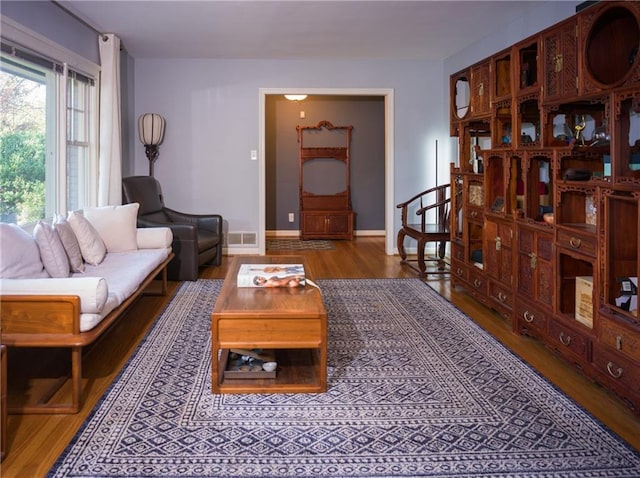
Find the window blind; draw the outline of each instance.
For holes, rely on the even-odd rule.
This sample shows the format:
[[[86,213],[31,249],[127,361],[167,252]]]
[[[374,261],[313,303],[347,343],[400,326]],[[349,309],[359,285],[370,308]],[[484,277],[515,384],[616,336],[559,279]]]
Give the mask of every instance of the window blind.
[[[0,38],[0,49],[3,54],[37,65],[43,68],[49,69],[58,74],[63,74],[64,70],[64,64],[60,62],[15,44],[3,38]],[[89,84],[90,86],[94,86],[95,82],[94,78],[85,74],[68,67],[68,72],[69,76],[80,82]],[[7,57],[3,61],[11,62]]]

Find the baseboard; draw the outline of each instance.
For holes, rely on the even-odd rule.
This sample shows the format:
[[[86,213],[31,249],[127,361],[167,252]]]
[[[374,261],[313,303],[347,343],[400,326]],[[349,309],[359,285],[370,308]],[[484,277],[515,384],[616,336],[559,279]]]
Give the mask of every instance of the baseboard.
[[[269,238],[273,237],[292,238],[298,238],[300,234],[300,230],[270,230],[266,232],[266,237]],[[385,230],[354,230],[354,236],[359,237],[372,237],[385,236]]]
[[[223,255],[229,256],[242,255],[260,255],[260,250],[256,247],[223,247]]]

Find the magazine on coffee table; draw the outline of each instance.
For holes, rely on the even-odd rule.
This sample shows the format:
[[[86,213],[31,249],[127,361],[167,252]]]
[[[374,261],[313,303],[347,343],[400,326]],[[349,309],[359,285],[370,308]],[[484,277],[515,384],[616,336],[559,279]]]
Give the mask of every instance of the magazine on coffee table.
[[[306,282],[304,267],[302,264],[241,264],[237,277],[237,287],[301,287],[305,286]]]

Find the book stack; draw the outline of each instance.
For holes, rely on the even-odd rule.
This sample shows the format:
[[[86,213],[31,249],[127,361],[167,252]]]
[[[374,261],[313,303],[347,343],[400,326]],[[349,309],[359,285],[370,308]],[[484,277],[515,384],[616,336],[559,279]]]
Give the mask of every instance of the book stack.
[[[237,287],[303,287],[306,283],[304,267],[302,264],[242,264],[237,275]]]

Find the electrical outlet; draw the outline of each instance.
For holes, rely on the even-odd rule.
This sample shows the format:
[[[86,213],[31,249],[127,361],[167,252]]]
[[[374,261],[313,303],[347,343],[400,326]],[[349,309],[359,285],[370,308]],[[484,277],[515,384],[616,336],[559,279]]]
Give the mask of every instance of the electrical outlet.
[[[295,218],[294,220],[294,214],[295,213],[291,212],[288,215],[288,219],[290,223],[294,222]]]

